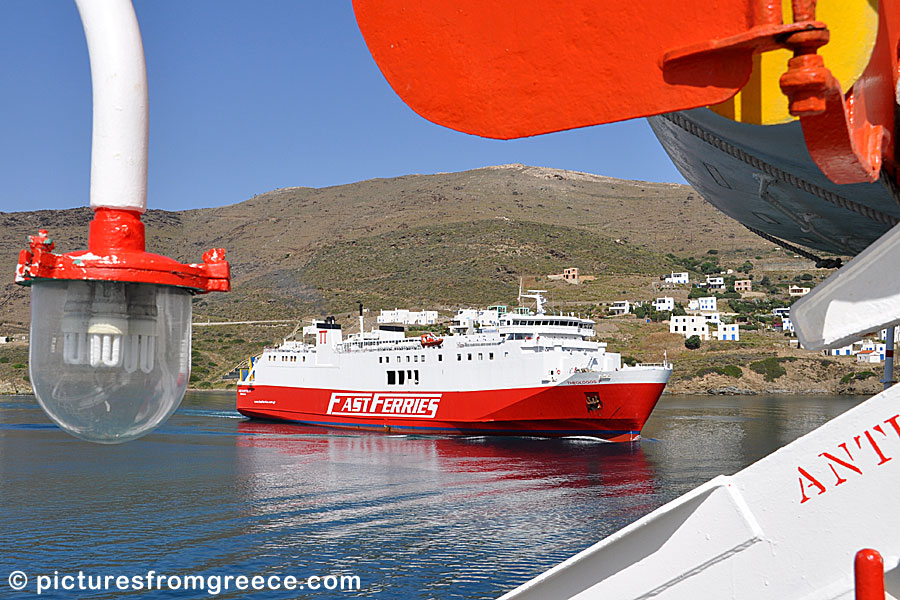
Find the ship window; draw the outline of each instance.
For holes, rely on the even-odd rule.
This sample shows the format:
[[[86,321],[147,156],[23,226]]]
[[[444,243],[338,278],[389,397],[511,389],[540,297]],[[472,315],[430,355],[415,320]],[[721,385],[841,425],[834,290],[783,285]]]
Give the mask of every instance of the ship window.
[[[442,362],[443,356],[444,355],[440,354],[438,356],[438,362]]]
[[[379,356],[379,364],[383,363],[383,357]]]
[[[490,353],[489,354],[489,360],[494,360],[494,353],[492,352]]]
[[[425,354],[421,355],[421,362],[425,362],[425,355],[423,355]]]
[[[462,360],[462,356],[461,354],[457,354],[457,360],[460,361]]]
[[[399,363],[402,362],[402,358],[401,356],[397,356],[397,361],[395,362]]]
[[[408,370],[406,371],[407,375],[407,382],[409,383],[413,383],[413,372],[412,370]]]
[[[395,385],[396,374],[395,371],[390,370],[388,371],[387,372],[387,384],[390,385]]]
[[[483,360],[483,355],[482,353],[478,353],[478,360]]]
[[[413,362],[418,362],[418,357],[419,359],[418,355],[416,355],[412,358],[414,359]]]
[[[404,384],[405,376],[405,371],[400,370],[402,371],[398,371],[398,382],[399,386]]]
[[[414,372],[414,381],[417,386],[419,383],[419,372],[420,371],[416,370]]]
[[[473,354],[469,353],[467,355],[468,360],[471,361],[472,359],[472,355]]]
[[[506,352],[504,352],[504,357],[508,357],[509,353],[508,351]]]
[[[408,354],[406,357],[406,362],[408,362],[408,364],[411,360],[411,358]]]
[[[385,358],[385,362],[388,363],[389,363],[390,359],[390,357],[388,356],[383,357]]]

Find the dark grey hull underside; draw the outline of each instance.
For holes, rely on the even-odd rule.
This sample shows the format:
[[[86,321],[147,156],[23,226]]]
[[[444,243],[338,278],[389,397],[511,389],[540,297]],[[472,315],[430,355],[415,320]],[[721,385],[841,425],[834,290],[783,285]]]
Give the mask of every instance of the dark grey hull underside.
[[[814,164],[806,148],[799,122],[772,126],[761,126],[738,123],[721,117],[705,108],[648,118],[652,129],[682,175],[708,202],[745,225],[784,240],[828,253],[847,255],[856,255],[900,220],[900,204],[891,189],[881,181],[869,184],[838,185],[829,181]]]

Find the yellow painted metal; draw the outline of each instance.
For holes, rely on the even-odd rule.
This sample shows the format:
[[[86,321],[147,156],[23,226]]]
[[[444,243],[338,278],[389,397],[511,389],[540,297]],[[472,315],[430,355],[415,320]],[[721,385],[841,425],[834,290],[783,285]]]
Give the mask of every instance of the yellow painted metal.
[[[816,7],[816,19],[827,24],[831,35],[829,43],[818,50],[826,65],[840,82],[843,90],[848,90],[864,71],[868,63],[875,44],[878,27],[878,0],[819,0]],[[768,125],[788,122],[796,119],[788,113],[788,100],[779,87],[779,78],[785,71],[792,54],[789,50],[776,50],[755,56],[750,81],[736,96],[722,103],[709,107],[716,113],[739,122]],[[791,15],[791,0],[782,0],[782,10],[785,22],[789,22]]]

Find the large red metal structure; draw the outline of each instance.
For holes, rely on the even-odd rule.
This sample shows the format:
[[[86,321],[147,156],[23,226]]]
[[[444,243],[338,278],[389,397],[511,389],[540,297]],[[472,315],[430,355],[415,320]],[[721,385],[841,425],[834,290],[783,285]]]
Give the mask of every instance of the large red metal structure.
[[[417,113],[438,124],[481,136],[508,139],[712,105],[734,96],[750,79],[755,54],[783,47],[795,52],[780,82],[790,100],[791,114],[800,117],[809,150],[818,167],[836,184],[876,181],[883,163],[894,177],[894,97],[900,24],[897,1],[880,1],[877,40],[866,70],[845,93],[816,51],[829,40],[828,25],[816,20],[816,0],[792,0],[793,23],[783,16],[780,0],[721,0],[712,5],[706,0],[624,2],[515,0],[410,3],[405,0],[353,0],[357,18],[370,51],[393,89]]]

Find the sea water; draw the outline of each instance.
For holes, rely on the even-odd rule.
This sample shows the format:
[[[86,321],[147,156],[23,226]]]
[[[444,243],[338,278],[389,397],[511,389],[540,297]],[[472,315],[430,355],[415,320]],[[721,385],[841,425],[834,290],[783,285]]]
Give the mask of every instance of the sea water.
[[[705,397],[664,396],[645,428],[642,442],[616,445],[587,437],[560,439],[480,437],[434,437],[361,433],[246,420],[234,411],[234,393],[190,393],[171,420],[154,433],[131,443],[109,447],[75,440],[51,424],[31,396],[0,396],[0,598],[35,597],[38,582],[46,598],[351,598],[495,598],[716,475],[732,474],[860,402],[863,398],[806,396]],[[252,589],[253,578],[319,578],[319,590]],[[358,590],[325,590],[326,577],[358,577]],[[247,578],[246,590],[223,589],[226,576]],[[11,574],[19,570],[28,578],[24,591],[14,591]],[[77,589],[79,573],[84,588],[106,581],[105,590]]]

